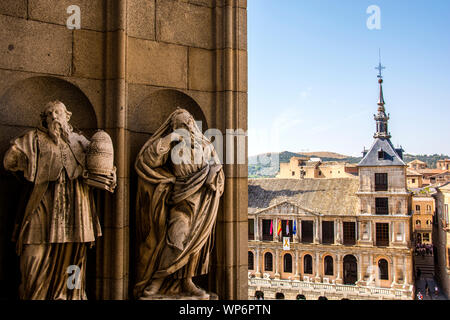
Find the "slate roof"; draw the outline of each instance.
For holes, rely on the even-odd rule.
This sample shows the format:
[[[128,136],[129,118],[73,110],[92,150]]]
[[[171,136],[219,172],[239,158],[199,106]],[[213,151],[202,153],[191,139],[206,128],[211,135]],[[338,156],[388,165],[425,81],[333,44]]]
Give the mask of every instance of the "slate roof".
[[[390,140],[385,138],[376,138],[372,146],[363,159],[359,162],[358,166],[406,166],[405,162],[402,160],[395,150]],[[384,150],[385,155],[384,159],[378,160],[378,151]]]
[[[248,179],[248,213],[254,213],[261,210],[287,201],[304,209],[320,214],[343,215],[356,215],[359,203],[358,197],[354,194],[358,191],[359,185],[359,178],[341,178],[338,179]]]

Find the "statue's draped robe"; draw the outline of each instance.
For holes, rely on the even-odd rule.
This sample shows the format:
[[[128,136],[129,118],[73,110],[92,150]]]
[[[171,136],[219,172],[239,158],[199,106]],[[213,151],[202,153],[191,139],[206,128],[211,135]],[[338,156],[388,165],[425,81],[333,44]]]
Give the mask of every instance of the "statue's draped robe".
[[[101,236],[100,224],[93,207],[93,199],[89,187],[82,182],[82,174],[85,161],[85,151],[89,143],[87,139],[75,133],[69,134],[69,144],[61,140],[57,146],[46,132],[36,129],[29,132],[13,141],[12,146],[5,156],[5,165],[10,160],[15,159],[18,167],[6,169],[14,171],[23,171],[25,179],[33,183],[34,187],[22,217],[17,222],[14,238],[17,242],[17,251],[21,257],[20,262],[22,281],[20,288],[20,299],[86,299],[84,284],[87,245],[94,242],[96,237]],[[71,264],[80,267],[81,289],[68,290],[67,282],[68,276],[67,269]]]
[[[135,167],[138,174],[138,188],[136,210],[138,250],[137,276],[134,294],[136,298],[140,298],[154,278],[165,278],[159,293],[168,295],[180,293],[180,279],[206,274],[208,270],[210,261],[210,254],[214,243],[214,232],[219,201],[224,189],[224,174],[211,143],[203,144],[210,153],[198,163],[174,165],[170,159],[171,149],[161,147],[161,138],[170,133],[170,122],[166,122],[143,147],[136,161]],[[211,169],[217,173],[211,183],[216,187],[214,191],[205,184]],[[173,255],[163,257],[163,253],[166,246],[172,248]],[[199,145],[197,140],[195,150],[199,152]]]

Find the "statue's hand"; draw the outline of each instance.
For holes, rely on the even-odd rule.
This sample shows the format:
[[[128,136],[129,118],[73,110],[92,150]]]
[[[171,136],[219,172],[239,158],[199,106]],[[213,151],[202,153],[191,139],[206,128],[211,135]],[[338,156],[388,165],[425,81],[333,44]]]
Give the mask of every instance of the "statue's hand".
[[[206,184],[211,190],[216,191],[215,179],[218,173],[222,167],[221,165],[212,165],[211,167],[210,165],[210,170],[207,177]]]

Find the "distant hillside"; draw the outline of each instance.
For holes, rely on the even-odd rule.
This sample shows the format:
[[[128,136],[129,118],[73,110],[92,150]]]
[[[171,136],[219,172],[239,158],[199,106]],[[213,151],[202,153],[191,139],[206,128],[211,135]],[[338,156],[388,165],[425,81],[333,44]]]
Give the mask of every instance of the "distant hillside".
[[[316,157],[323,158],[321,157],[327,158],[342,159],[349,158],[349,156],[344,155],[332,152],[325,152],[319,151],[321,152],[301,152],[301,154],[312,157]]]
[[[352,163],[352,164],[359,163],[362,159],[362,157],[353,157],[331,152],[317,152],[297,153],[286,151],[279,153],[270,153],[249,157],[248,162],[248,178],[273,178],[279,173],[280,163],[286,163],[290,161],[291,157],[300,157],[305,156],[321,158],[322,161],[332,161]],[[435,168],[438,160],[450,158],[448,155],[439,154],[429,155],[418,155],[404,154],[404,159],[405,163],[418,159],[426,163],[429,168]]]

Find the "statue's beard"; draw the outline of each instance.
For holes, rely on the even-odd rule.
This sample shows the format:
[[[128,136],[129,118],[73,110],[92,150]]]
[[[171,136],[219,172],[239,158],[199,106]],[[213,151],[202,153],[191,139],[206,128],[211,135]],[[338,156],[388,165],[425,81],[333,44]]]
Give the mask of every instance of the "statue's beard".
[[[60,138],[67,142],[69,141],[69,135],[72,131],[72,129],[70,125],[66,122],[62,122],[58,120],[53,120],[48,126],[48,131],[49,135],[53,141],[57,144],[59,143]]]

